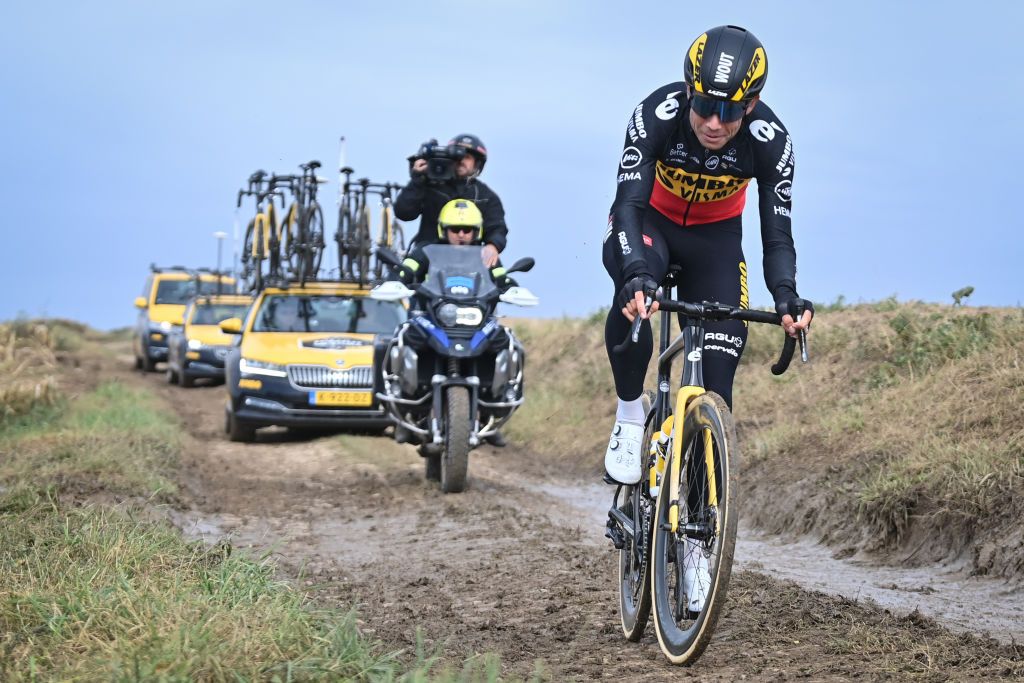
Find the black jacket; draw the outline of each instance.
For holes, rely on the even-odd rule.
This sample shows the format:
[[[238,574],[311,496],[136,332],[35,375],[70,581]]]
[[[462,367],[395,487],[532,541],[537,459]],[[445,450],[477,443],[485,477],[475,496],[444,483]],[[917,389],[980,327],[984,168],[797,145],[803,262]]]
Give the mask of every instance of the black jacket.
[[[494,245],[501,253],[507,244],[507,228],[502,204],[497,194],[485,184],[476,180],[455,179],[441,183],[427,183],[421,175],[412,179],[398,194],[394,203],[395,217],[406,222],[421,216],[420,228],[412,243],[420,246],[442,242],[444,238],[439,238],[437,230],[437,219],[444,205],[454,199],[467,199],[473,201],[481,211],[484,221],[484,232],[483,241]]]

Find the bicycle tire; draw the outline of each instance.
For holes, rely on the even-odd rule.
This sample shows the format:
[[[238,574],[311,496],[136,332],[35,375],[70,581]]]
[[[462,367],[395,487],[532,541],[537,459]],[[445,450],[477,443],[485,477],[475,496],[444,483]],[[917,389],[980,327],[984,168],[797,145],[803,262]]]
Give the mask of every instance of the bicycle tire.
[[[668,470],[660,488],[654,520],[651,567],[652,609],[658,641],[665,656],[674,664],[691,665],[699,658],[711,640],[726,599],[734,555],[738,514],[738,472],[739,462],[733,418],[724,400],[712,391],[695,397],[686,409],[682,433],[683,473]],[[682,530],[686,520],[708,532],[713,538],[703,540],[702,545],[711,552],[708,560],[710,581],[705,601],[699,612],[693,613],[683,607],[681,568],[684,559],[679,544],[691,541],[695,534]],[[711,458],[718,501],[718,506],[708,504],[709,476],[700,476],[705,458],[695,456],[704,451],[703,438],[705,433],[709,434],[713,445]],[[671,491],[668,476],[680,476],[679,533],[671,532],[668,514]],[[700,489],[694,496],[690,484]],[[680,435],[674,430],[673,440]]]

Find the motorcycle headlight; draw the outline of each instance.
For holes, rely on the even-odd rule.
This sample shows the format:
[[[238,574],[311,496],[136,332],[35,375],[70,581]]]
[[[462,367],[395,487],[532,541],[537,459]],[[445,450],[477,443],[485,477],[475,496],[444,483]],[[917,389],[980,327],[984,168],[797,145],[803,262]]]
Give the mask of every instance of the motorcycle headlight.
[[[286,366],[274,363],[244,358],[240,358],[239,370],[241,375],[260,375],[274,377],[287,377]]]
[[[204,347],[203,343],[196,339],[189,339],[187,345],[189,350],[200,350]]]
[[[455,325],[457,321],[459,308],[454,303],[446,303],[437,308],[437,313],[438,321],[444,326],[450,326]]]
[[[456,323],[460,325],[473,326],[477,326],[483,321],[483,312],[480,308],[474,307],[458,307],[456,310]]]

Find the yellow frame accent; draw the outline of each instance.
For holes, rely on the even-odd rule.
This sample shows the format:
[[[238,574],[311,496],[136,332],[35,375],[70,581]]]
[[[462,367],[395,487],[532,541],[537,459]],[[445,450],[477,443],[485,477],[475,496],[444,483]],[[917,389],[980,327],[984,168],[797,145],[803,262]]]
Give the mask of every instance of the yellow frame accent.
[[[673,533],[677,532],[679,517],[679,481],[676,475],[681,470],[683,434],[681,425],[685,426],[685,413],[691,401],[707,391],[702,387],[686,385],[680,388],[677,394],[674,415],[676,419],[673,430],[672,449],[672,464],[668,471],[670,491],[669,501],[677,501],[670,505],[668,512],[669,522]]]

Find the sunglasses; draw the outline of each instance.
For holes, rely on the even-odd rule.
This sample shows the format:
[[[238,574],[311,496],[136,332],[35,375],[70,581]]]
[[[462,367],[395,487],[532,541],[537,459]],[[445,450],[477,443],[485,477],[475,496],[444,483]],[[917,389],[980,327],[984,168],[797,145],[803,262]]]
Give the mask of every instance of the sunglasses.
[[[475,232],[477,228],[473,226],[448,226],[446,229],[449,231],[462,234],[470,233]]]
[[[722,123],[729,123],[742,119],[746,112],[748,102],[738,102],[715,99],[695,92],[691,97],[690,104],[691,108],[699,117],[708,118],[716,114]]]

